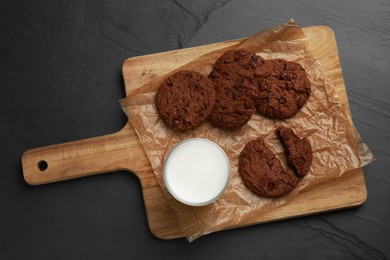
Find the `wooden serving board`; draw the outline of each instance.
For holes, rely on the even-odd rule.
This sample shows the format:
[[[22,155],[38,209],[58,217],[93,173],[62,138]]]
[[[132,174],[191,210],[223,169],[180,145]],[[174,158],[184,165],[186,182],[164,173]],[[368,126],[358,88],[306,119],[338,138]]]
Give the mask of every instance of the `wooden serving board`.
[[[152,233],[161,239],[170,239],[184,236],[179,227],[176,214],[169,205],[159,185],[144,151],[135,132],[129,122],[119,132],[104,136],[28,150],[22,156],[23,175],[27,183],[34,185],[48,183],[97,174],[121,170],[128,170],[137,175],[142,186],[144,200],[149,226]],[[340,178],[317,185],[301,193],[291,201],[285,205],[249,219],[244,219],[236,225],[228,228],[233,228],[335,210],[361,205],[366,199],[367,194],[362,168],[347,173]],[[125,81],[126,95],[158,76],[163,75],[179,67],[208,52],[236,44],[238,40],[161,53],[127,59],[123,65],[123,76]],[[321,62],[330,82],[335,86],[342,102],[345,106],[347,113],[350,113],[334,34],[330,28],[321,26],[316,26],[303,29],[315,57]]]

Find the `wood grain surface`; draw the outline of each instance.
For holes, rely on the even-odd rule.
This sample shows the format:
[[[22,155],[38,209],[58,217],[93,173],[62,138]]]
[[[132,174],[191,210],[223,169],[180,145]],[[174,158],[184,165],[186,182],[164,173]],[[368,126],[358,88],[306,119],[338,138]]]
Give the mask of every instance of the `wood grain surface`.
[[[62,144],[28,150],[22,155],[22,163],[24,178],[29,184],[34,185],[47,183],[120,170],[128,170],[134,172],[139,178],[141,183],[148,222],[151,232],[159,238],[169,239],[183,236],[178,224],[177,218],[164,196],[136,134],[128,122],[121,131],[113,134]],[[243,220],[232,228],[279,220],[356,206],[362,204],[366,199],[367,195],[363,172],[360,168],[346,174],[342,177],[328,182],[317,185],[301,193],[286,205],[252,218]],[[191,48],[143,56],[127,59],[122,66],[126,95],[156,77],[164,74],[208,52],[237,43],[237,41],[230,41]],[[345,112],[350,113],[335,39],[332,31],[329,27],[316,26],[303,29],[315,57],[321,62],[330,82],[335,86],[342,102],[345,106]],[[47,169],[38,167],[47,164]]]

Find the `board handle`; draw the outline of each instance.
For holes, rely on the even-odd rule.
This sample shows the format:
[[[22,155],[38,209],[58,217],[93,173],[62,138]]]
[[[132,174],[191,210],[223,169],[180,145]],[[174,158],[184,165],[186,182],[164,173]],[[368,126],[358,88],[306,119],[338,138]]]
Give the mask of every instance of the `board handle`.
[[[55,182],[97,174],[121,170],[130,170],[129,165],[134,170],[139,169],[149,164],[148,160],[134,130],[127,123],[124,128],[118,132],[113,134],[60,144],[37,148],[25,151],[22,156],[22,161],[23,175],[26,182],[31,185],[36,185]]]

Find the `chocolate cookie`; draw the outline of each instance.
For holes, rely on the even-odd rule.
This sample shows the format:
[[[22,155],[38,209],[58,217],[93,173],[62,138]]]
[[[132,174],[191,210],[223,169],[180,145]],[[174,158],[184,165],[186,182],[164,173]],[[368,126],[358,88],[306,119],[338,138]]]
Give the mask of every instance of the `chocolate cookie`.
[[[215,63],[213,67],[213,71],[210,73],[209,78],[212,79],[216,89],[217,100],[213,112],[210,117],[210,121],[215,125],[222,128],[236,128],[245,125],[250,119],[256,110],[253,101],[258,95],[257,80],[254,75],[254,69],[258,66],[262,64],[263,60],[261,57],[242,49],[225,52]]]
[[[215,88],[211,80],[204,76],[196,72],[182,70],[171,75],[163,81],[158,90],[155,99],[156,107],[160,116],[166,125],[174,130],[183,131],[193,129],[206,120],[210,115],[214,106],[216,97]]]
[[[263,140],[259,138],[251,141],[246,145],[240,155],[239,162],[239,171],[246,187],[259,196],[272,197],[280,197],[290,192],[297,184],[299,180],[292,172],[284,169],[279,159],[265,144]]]
[[[283,145],[286,150],[287,158],[288,165],[292,168],[299,177],[305,176],[309,170],[312,160],[312,148],[307,138],[300,138],[294,133],[292,129],[285,127],[278,127],[276,131]]]
[[[278,118],[282,119],[294,116],[306,102],[310,95],[311,91],[311,84],[304,69],[300,64],[280,59],[274,59],[272,60],[265,60],[262,65],[257,67],[255,71],[255,75],[258,79],[259,85],[259,99],[256,100],[256,107],[258,112],[270,117]]]

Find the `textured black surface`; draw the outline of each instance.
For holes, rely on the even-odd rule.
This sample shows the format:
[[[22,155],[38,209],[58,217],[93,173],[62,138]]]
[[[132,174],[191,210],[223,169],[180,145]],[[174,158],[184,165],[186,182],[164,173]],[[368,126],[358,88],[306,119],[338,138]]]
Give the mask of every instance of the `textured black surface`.
[[[1,142],[0,195],[0,259],[136,259],[140,258],[189,259],[381,259],[390,258],[389,238],[390,234],[390,168],[389,164],[390,148],[390,65],[390,4],[387,0],[374,1],[258,1],[254,0],[208,1],[153,1],[149,0],[119,1],[0,1],[0,138]],[[354,122],[358,130],[378,160],[364,169],[368,192],[367,202],[357,208],[210,234],[190,244],[184,239],[166,241],[156,238],[149,232],[138,179],[131,173],[119,172],[41,186],[28,186],[23,180],[20,159],[22,152],[31,148],[108,134],[119,130],[127,120],[116,101],[124,96],[121,67],[124,60],[130,57],[244,37],[263,29],[273,27],[292,17],[303,27],[318,25],[330,26],[335,32]]]

